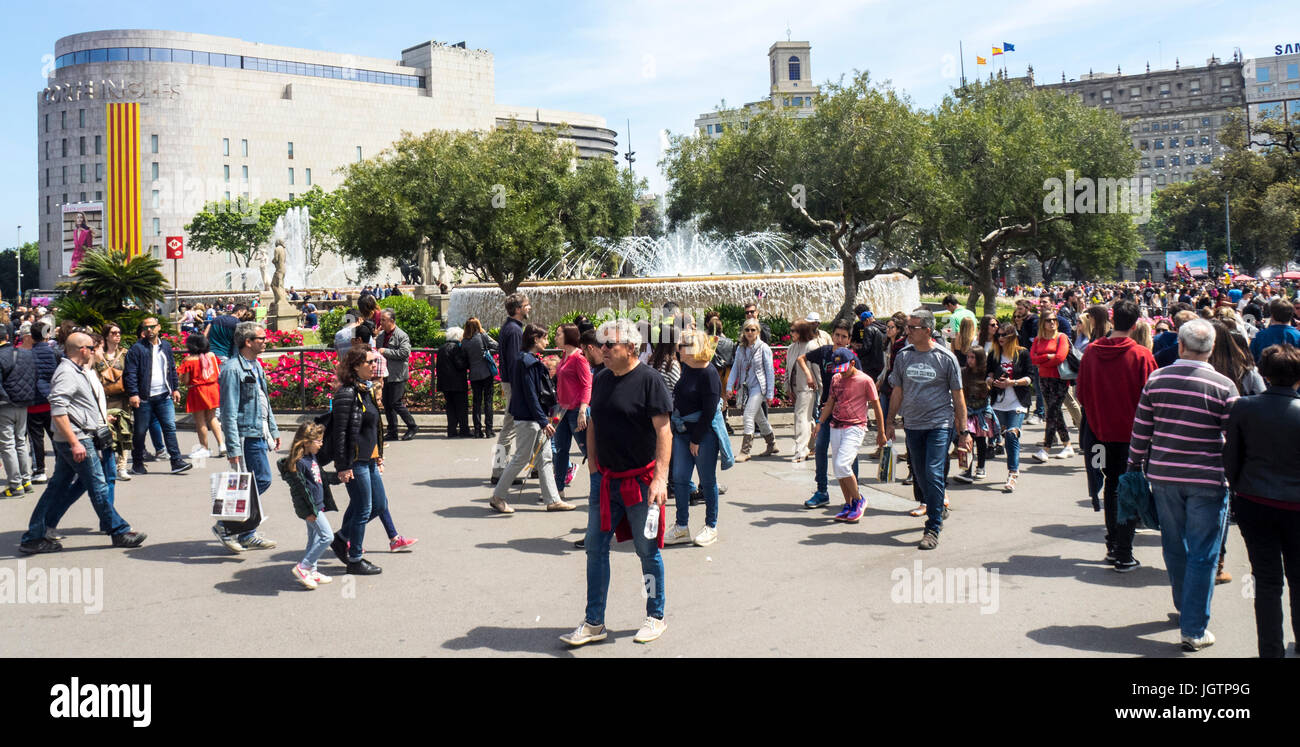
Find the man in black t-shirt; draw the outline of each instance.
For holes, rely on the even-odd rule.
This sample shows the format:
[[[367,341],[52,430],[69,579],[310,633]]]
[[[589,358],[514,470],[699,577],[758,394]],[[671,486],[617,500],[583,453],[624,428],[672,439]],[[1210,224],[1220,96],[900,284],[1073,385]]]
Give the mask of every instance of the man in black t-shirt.
[[[599,331],[606,368],[593,381],[587,443],[591,490],[586,541],[587,563],[587,605],[584,621],[571,633],[560,639],[575,647],[607,637],[604,620],[610,573],[610,539],[633,539],[646,584],[648,616],[633,641],[647,644],[660,636],[666,627],[664,616],[665,599],[664,570],[661,553],[664,535],[662,512],[667,496],[667,483],[672,438],[668,420],[673,404],[659,372],[638,362],[637,351],[643,341],[634,324],[622,319],[605,323]],[[660,513],[657,538],[646,538],[644,529],[651,508]]]
[[[818,419],[820,419],[820,407],[826,405],[834,373],[832,360],[835,349],[849,346],[852,328],[848,320],[838,319],[832,329],[832,344],[809,351],[799,357],[796,363],[809,386],[815,386],[815,376],[819,375],[821,379],[821,391],[818,407]],[[830,501],[828,490],[828,454],[830,442],[830,428],[818,429],[815,445],[816,493],[804,504],[806,508],[815,508],[828,505]],[[854,477],[858,476],[858,461],[855,457],[853,464]],[[861,361],[856,363],[861,371]],[[814,367],[819,373],[814,375]]]

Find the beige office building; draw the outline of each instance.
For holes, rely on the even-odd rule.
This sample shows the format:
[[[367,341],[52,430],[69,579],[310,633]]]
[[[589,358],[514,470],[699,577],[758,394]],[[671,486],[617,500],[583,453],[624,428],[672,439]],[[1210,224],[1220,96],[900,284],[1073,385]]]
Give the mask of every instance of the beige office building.
[[[343,167],[382,152],[405,131],[490,129],[524,111],[533,125],[567,123],[586,157],[613,157],[614,132],[604,129],[604,120],[592,115],[500,106],[495,102],[493,54],[484,50],[430,41],[403,50],[398,61],[278,46],[194,33],[148,30],[109,30],[67,36],[55,42],[55,65],[37,99],[37,122],[41,285],[47,289],[64,279],[71,245],[65,238],[61,215],[69,205],[106,202],[106,103],[139,102],[141,247],[161,259],[166,236],[184,236],[183,226],[210,200],[288,198],[318,186],[330,191],[341,184]],[[231,256],[187,251],[179,266],[179,287],[184,290],[244,290],[261,283],[258,271],[241,272]],[[314,285],[338,285],[344,280],[335,257],[328,257],[313,277]]]

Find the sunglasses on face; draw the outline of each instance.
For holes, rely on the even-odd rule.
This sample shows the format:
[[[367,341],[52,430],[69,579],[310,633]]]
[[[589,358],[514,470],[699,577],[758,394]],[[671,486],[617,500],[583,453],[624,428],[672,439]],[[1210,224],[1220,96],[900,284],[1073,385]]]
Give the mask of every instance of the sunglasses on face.
[[[907,330],[916,330],[929,329],[925,325],[907,325]]]

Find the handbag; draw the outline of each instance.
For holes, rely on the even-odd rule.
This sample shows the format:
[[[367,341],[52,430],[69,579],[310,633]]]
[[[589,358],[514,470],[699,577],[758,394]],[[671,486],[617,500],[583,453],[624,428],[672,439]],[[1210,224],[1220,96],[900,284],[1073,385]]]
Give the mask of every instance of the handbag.
[[[1068,351],[1065,359],[1058,367],[1058,375],[1063,380],[1072,380],[1077,379],[1080,368],[1082,353],[1067,341]]]
[[[878,478],[881,483],[892,483],[895,478],[895,473],[896,459],[892,443],[887,443],[881,448],[878,472]]]
[[[211,504],[210,516],[215,519],[226,521],[246,521],[250,518],[252,507],[252,491],[255,485],[252,472],[223,472],[212,474],[210,478]]]
[[[123,371],[115,368],[110,364],[104,370],[100,372],[100,378],[104,389],[105,395],[111,397],[125,394]]]
[[[485,345],[482,351],[483,358],[488,367],[491,377],[495,378],[499,373],[497,365],[489,349]]]

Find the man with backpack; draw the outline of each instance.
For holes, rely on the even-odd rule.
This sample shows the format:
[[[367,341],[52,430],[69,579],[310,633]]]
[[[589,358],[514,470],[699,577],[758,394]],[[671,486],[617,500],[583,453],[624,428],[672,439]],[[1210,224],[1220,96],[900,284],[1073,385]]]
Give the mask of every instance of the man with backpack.
[[[36,378],[34,362],[30,351],[17,348],[10,343],[8,329],[0,325],[0,458],[3,462],[8,484],[4,492],[5,497],[17,497],[26,492],[34,492],[31,481],[31,461],[27,443],[27,407],[36,400]]]

